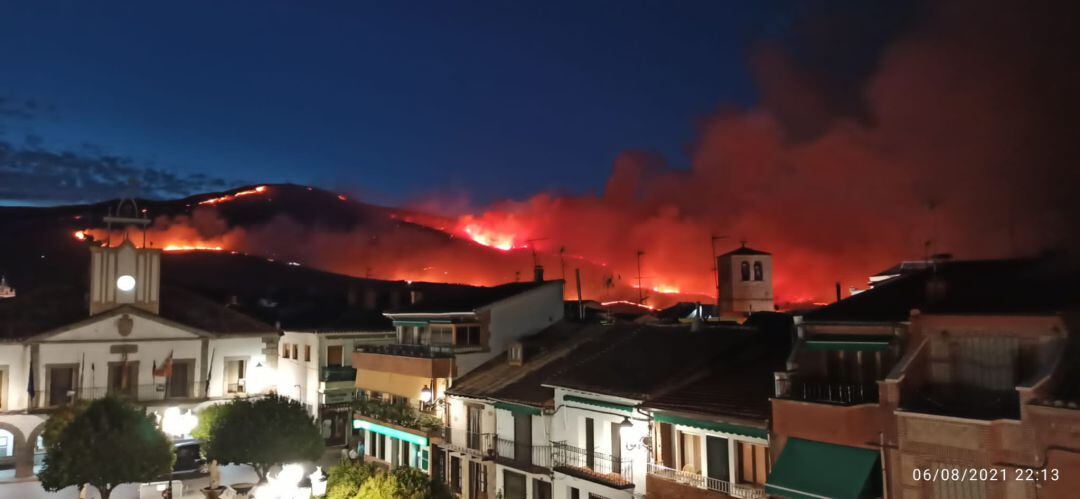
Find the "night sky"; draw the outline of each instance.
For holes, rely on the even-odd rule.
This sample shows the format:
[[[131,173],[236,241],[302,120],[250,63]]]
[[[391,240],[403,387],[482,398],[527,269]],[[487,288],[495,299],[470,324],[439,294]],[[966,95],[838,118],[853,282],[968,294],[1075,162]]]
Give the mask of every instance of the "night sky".
[[[687,163],[687,148],[703,118],[721,108],[747,108],[758,100],[747,55],[762,40],[782,39],[795,13],[782,2],[543,2],[185,2],[181,4],[114,2],[0,2],[0,61],[0,144],[12,151],[68,152],[93,164],[102,156],[114,156],[111,173],[73,190],[66,173],[28,172],[0,162],[0,195],[7,202],[56,203],[92,198],[144,168],[160,170],[160,182],[142,179],[140,194],[163,197],[236,183],[295,182],[342,190],[375,202],[400,204],[436,193],[482,203],[544,191],[583,193],[601,190],[617,155],[628,148],[659,152],[677,167]]]

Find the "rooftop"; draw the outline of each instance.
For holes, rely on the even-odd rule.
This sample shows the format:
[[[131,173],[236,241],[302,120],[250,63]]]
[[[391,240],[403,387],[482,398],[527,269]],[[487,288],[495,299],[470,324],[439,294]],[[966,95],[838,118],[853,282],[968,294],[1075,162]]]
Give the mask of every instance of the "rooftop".
[[[952,314],[1031,314],[1060,312],[1069,303],[1076,300],[1080,286],[1080,272],[1066,262],[1052,258],[1023,259],[947,261],[920,269],[915,269],[858,294],[806,313],[802,317],[805,322],[899,322],[908,320],[911,310],[916,309],[929,313]]]
[[[385,313],[389,315],[408,314],[471,312],[483,307],[543,286],[556,283],[561,281],[555,281],[531,282],[517,282],[488,287],[460,285],[445,285],[430,288],[419,293],[419,300],[415,303],[391,309]]]
[[[770,253],[763,251],[747,247],[745,244],[740,247],[719,256],[740,255],[770,255]]]

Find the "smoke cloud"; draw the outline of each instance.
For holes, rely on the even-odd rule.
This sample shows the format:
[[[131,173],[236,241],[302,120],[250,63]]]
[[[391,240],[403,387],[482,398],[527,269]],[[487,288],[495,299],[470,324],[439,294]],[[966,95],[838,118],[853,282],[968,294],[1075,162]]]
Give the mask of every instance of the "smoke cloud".
[[[549,252],[564,246],[567,251],[606,264],[625,279],[636,274],[636,251],[642,250],[645,287],[675,287],[684,292],[712,293],[710,236],[728,235],[718,249],[730,249],[745,239],[750,246],[774,253],[777,293],[782,301],[828,299],[837,280],[845,286],[863,286],[868,275],[903,259],[920,259],[926,253],[949,252],[966,259],[1031,254],[1049,248],[1072,247],[1076,234],[1077,145],[1068,119],[1076,113],[1078,18],[1043,5],[996,7],[983,2],[956,1],[934,6],[880,52],[873,67],[841,107],[834,88],[822,85],[820,66],[806,67],[780,46],[763,46],[751,56],[763,96],[759,109],[717,113],[703,123],[688,168],[676,168],[648,152],[627,152],[618,158],[602,196],[539,195],[525,201],[504,201],[460,222],[515,236],[516,243],[536,237]]]

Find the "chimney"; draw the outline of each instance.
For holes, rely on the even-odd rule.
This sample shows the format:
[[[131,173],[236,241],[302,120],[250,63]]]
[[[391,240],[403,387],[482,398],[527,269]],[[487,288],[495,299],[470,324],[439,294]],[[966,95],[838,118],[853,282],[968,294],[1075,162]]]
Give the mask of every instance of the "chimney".
[[[839,281],[835,283],[835,291],[836,301],[840,301],[842,299],[841,284]]]
[[[534,268],[534,281],[539,283],[544,281],[544,271],[543,266],[537,264]]]
[[[583,320],[585,316],[582,294],[580,268],[575,268],[576,288],[577,298],[578,318]]]

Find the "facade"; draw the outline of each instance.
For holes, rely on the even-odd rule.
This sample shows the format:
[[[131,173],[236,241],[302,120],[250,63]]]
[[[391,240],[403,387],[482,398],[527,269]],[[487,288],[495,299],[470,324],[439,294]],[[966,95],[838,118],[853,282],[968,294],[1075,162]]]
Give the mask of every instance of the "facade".
[[[503,353],[520,339],[537,332],[563,318],[563,281],[506,284],[493,287],[452,286],[439,290],[410,292],[409,305],[385,313],[393,322],[397,339],[393,345],[363,346],[353,353],[353,366],[356,370],[355,387],[362,401],[354,419],[354,428],[360,429],[368,458],[394,465],[418,466],[426,471],[438,473],[455,458],[442,452],[432,455],[431,443],[451,442],[448,446],[479,452],[483,444],[472,440],[494,431],[493,414],[478,415],[477,410],[449,402],[446,393],[456,379]],[[460,435],[453,432],[454,425],[473,424]],[[413,463],[417,455],[423,458]]]
[[[359,346],[391,344],[396,336],[392,331],[382,330],[377,326],[373,326],[371,331],[297,331],[285,330],[280,340],[276,391],[280,394],[294,399],[304,404],[318,421],[328,445],[346,445],[351,433],[351,410],[356,391],[355,385],[356,371],[352,366],[352,354]]]
[[[1075,469],[1078,453],[1072,436],[1077,428],[1075,395],[1072,391],[1075,360],[1068,356],[1074,341],[1065,316],[1076,282],[1075,275],[1040,260],[938,262],[878,283],[871,289],[804,316],[799,324],[799,340],[787,369],[776,374],[777,394],[773,401],[773,452],[777,455],[766,488],[770,494],[785,497],[857,497],[1008,498],[1067,497],[1076,480],[1063,477],[1066,469]],[[945,473],[958,478],[974,469],[975,479],[937,479]],[[831,463],[845,462],[844,472]]]
[[[744,317],[755,312],[771,312],[775,310],[772,281],[772,258],[769,253],[744,246],[717,257],[717,271],[719,295],[718,300],[720,317]]]
[[[279,332],[273,327],[187,291],[163,285],[159,269],[160,250],[137,246],[125,236],[117,245],[91,246],[89,289],[71,285],[41,288],[4,301],[0,313],[3,335],[0,345],[0,465],[6,478],[30,477],[41,451],[38,439],[50,410],[79,401],[115,395],[143,404],[152,412],[161,416],[168,407],[194,411],[204,404],[235,397],[272,392]]]

